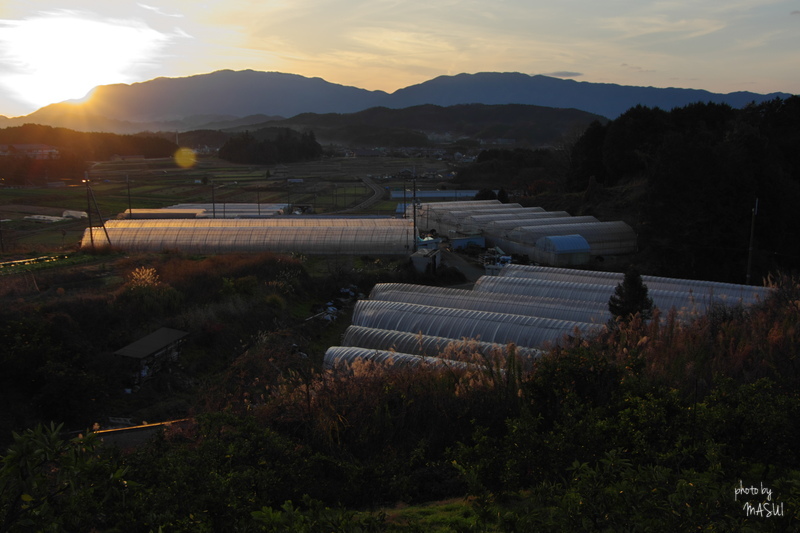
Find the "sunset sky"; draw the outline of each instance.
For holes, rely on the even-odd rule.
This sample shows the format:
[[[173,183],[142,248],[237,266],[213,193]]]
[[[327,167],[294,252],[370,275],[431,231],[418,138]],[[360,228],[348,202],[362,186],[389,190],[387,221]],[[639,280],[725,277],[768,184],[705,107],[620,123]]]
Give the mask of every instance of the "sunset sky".
[[[179,77],[225,69],[277,71],[321,78],[334,83],[389,92],[439,76],[490,71],[548,75],[586,81],[642,86],[699,88],[722,93],[737,91],[800,93],[800,0],[656,1],[630,0],[459,0],[145,0],[2,0],[0,7],[0,115],[25,115],[47,104],[84,97],[96,85],[144,81],[160,76]]]

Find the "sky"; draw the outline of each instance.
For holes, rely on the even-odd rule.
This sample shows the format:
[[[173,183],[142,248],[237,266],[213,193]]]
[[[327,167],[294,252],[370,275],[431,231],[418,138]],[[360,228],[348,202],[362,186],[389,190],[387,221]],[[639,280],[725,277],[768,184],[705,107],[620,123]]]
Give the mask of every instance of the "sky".
[[[0,116],[22,116],[51,103],[83,98],[97,85],[140,82],[159,77],[183,77],[225,69],[275,71],[322,78],[333,83],[390,92],[440,76],[481,72],[523,72],[593,82],[641,86],[698,88],[720,93],[739,91],[800,93],[800,0],[401,0],[0,0]]]

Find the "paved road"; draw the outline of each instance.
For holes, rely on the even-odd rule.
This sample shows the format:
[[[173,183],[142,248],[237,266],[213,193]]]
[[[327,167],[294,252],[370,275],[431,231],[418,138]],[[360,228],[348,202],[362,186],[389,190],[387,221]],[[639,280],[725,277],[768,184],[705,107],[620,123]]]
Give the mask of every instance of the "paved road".
[[[383,187],[375,183],[371,178],[365,177],[362,178],[363,183],[372,189],[373,193],[371,197],[357,205],[350,208],[341,210],[330,214],[344,214],[356,211],[361,211],[366,210],[383,200],[386,191]]]

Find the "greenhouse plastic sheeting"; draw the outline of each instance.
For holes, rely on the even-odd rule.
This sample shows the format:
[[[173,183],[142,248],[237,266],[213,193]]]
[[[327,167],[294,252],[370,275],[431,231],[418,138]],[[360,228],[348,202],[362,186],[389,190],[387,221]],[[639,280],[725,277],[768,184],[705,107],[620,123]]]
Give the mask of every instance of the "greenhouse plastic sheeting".
[[[630,226],[621,221],[609,222],[599,222],[595,220],[576,224],[574,219],[580,217],[573,217],[573,221],[563,224],[536,224],[517,227],[507,233],[505,237],[511,240],[526,243],[534,243],[541,237],[557,235],[580,234],[589,242],[600,242],[604,240],[625,241],[636,242],[636,234]]]
[[[136,228],[153,227],[178,228],[274,227],[311,226],[342,226],[353,227],[357,226],[372,227],[403,227],[414,228],[411,220],[397,218],[349,217],[337,217],[315,216],[306,217],[298,216],[281,216],[272,218],[238,219],[221,218],[217,219],[179,219],[113,220],[106,223],[106,227],[123,228]]]
[[[482,276],[475,284],[473,290],[481,292],[493,292],[522,294],[533,297],[544,297],[565,298],[606,304],[614,292],[615,286],[590,283],[564,282],[502,276]],[[709,297],[696,294],[690,291],[676,291],[648,290],[648,294],[652,299],[655,306],[664,311],[674,308],[692,316],[706,312],[712,301]],[[718,298],[715,294],[712,302],[733,303],[726,301],[725,297]]]
[[[549,226],[533,226],[513,229],[505,236],[500,236],[487,232],[487,244],[499,247],[507,253],[512,254],[526,255],[532,259],[535,255],[535,242],[542,237],[558,235],[579,234],[584,237],[591,247],[591,255],[596,256],[626,254],[633,253],[637,250],[637,238],[631,227],[623,222],[595,222],[584,224],[568,224]]]
[[[509,213],[500,213],[472,215],[463,220],[464,223],[485,225],[494,222],[520,220],[529,220],[536,221],[542,219],[565,217],[571,216],[565,211],[558,211],[554,212],[540,211],[536,212],[532,211],[531,212]],[[533,208],[524,208],[527,209],[535,209]]]
[[[456,210],[443,213],[441,217],[442,222],[448,222],[452,223],[461,221],[466,218],[478,215],[491,215],[514,214],[522,215],[524,214],[541,213],[545,211],[541,208],[525,208],[516,203],[513,208],[510,204],[505,204],[504,206],[490,209],[481,209],[477,211],[472,209]]]
[[[569,216],[555,217],[531,218],[520,220],[500,220],[486,223],[485,228],[488,234],[509,236],[516,228],[534,228],[593,223],[599,223],[598,219],[592,216],[586,215],[584,216]]]
[[[688,280],[644,275],[640,277],[649,290],[663,290],[681,292],[690,292],[697,297],[723,299],[728,302],[741,302],[745,304],[752,304],[765,299],[771,293],[770,288],[727,283],[696,280]],[[519,277],[531,279],[585,283],[615,286],[623,281],[625,274],[614,272],[608,272],[590,271],[548,267],[510,264],[500,270],[499,276],[506,277]]]
[[[371,361],[392,369],[415,368],[425,364],[434,367],[446,367],[463,369],[472,366],[467,363],[432,357],[428,357],[390,351],[350,347],[333,346],[326,350],[323,362],[324,369],[336,369],[344,366],[349,367],[357,361]]]
[[[510,343],[529,348],[541,348],[549,343],[556,343],[566,335],[571,335],[579,331],[583,334],[589,334],[603,328],[596,324],[501,313],[465,310],[392,302],[363,300],[356,303],[353,315],[352,325],[409,332],[457,339],[469,338],[491,343],[505,344]]]
[[[482,201],[463,201],[422,203],[417,208],[417,213],[418,217],[430,217],[431,220],[437,220],[449,212],[459,210],[471,210],[476,213],[482,210],[488,210],[500,208],[504,205],[498,200],[486,200]],[[407,213],[408,217],[412,214],[413,206],[407,206]]]
[[[385,255],[400,256],[410,254],[413,243],[413,229],[407,226],[372,227],[368,226],[296,226],[262,227],[241,226],[225,227],[220,226],[202,227],[117,227],[111,223],[106,226],[111,246],[125,250],[142,251],[178,250],[199,253],[216,253],[236,251],[269,251],[281,253],[369,255]],[[92,247],[92,237],[96,248],[109,245],[103,228],[94,227],[86,230],[81,243],[81,247]]]
[[[537,298],[516,294],[499,294],[460,289],[394,283],[376,284],[370,295],[371,300],[393,301],[441,307],[506,313],[588,323],[605,323],[611,316],[607,308],[607,303],[590,304],[586,302],[552,298]]]
[[[584,252],[588,255],[590,247],[586,239],[579,235],[561,235],[559,236],[549,236],[543,237],[536,241],[536,247],[545,252],[560,253],[579,253]]]
[[[465,354],[478,353],[488,357],[498,353],[507,354],[507,345],[502,345],[466,339],[457,339],[418,334],[414,333],[350,325],[344,333],[342,343],[346,346],[383,350],[389,350],[417,355],[435,357],[443,353]],[[514,351],[521,359],[532,359],[540,356],[542,351],[517,346]]]

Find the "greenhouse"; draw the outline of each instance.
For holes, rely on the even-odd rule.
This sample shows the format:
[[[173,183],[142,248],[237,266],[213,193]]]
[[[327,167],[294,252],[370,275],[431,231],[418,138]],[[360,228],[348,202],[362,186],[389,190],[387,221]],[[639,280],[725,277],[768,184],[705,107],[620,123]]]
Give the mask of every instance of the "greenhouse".
[[[482,211],[489,210],[502,209],[503,204],[497,200],[486,200],[484,201],[434,202],[419,204],[416,209],[417,218],[421,225],[423,221],[430,224],[426,227],[436,227],[442,217],[452,211],[465,210],[470,210],[473,214],[477,214]],[[410,204],[407,208],[407,217],[413,216],[413,208]]]
[[[478,230],[487,222],[498,217],[507,217],[511,215],[516,215],[520,217],[547,214],[542,208],[507,207],[502,209],[485,209],[476,211],[470,210],[462,210],[454,211],[441,215],[434,223],[433,227],[441,233],[446,233],[452,231],[462,231],[464,226],[471,226]],[[422,221],[428,222],[427,218],[422,220],[418,219],[418,223]],[[480,217],[479,221],[473,220],[477,217]]]
[[[568,298],[573,300],[593,302],[597,304],[606,304],[614,292],[616,285],[580,282],[553,281],[504,276],[483,276],[475,283],[474,291],[522,294],[532,297],[541,298]],[[696,293],[690,290],[649,290],[648,294],[652,299],[655,306],[664,311],[674,308],[686,316],[695,316],[706,312],[712,303],[728,303],[732,304],[738,302],[728,302],[725,297],[715,294],[713,297]]]
[[[140,228],[144,227],[179,228],[207,228],[246,227],[287,227],[310,226],[338,226],[353,227],[357,226],[374,227],[411,227],[411,221],[399,218],[375,217],[316,216],[295,216],[291,215],[268,218],[240,219],[202,219],[180,220],[169,219],[131,220],[122,219],[114,221],[114,228]]]
[[[717,282],[694,280],[688,280],[642,275],[641,279],[649,289],[690,292],[695,297],[710,298],[748,305],[763,301],[770,293],[770,288]],[[498,275],[505,277],[517,277],[555,281],[581,282],[615,286],[623,281],[624,273],[576,270],[572,269],[511,264],[504,267]]]
[[[424,365],[435,367],[464,369],[475,366],[468,363],[440,358],[422,356],[383,350],[375,350],[362,348],[337,346],[328,348],[324,356],[323,364],[324,368],[329,369],[350,368],[356,361],[368,361],[380,364],[388,369],[399,369],[414,368]]]
[[[291,204],[281,203],[235,203],[215,202],[213,203],[193,203],[179,204],[172,206],[166,209],[202,209],[204,212],[197,217],[214,218],[250,218],[272,216],[287,214]]]
[[[542,237],[536,241],[532,260],[536,262],[555,266],[570,265],[584,265],[590,262],[590,255],[591,247],[584,237],[580,235],[564,235],[560,236],[550,236]]]
[[[533,298],[519,294],[478,292],[471,290],[396,283],[376,284],[369,296],[372,301],[390,301],[460,309],[506,313],[588,323],[605,323],[610,317],[606,303],[593,304],[564,298]]]
[[[356,304],[352,320],[352,325],[392,330],[456,339],[468,338],[490,343],[502,344],[513,343],[519,346],[531,348],[540,348],[548,344],[556,344],[566,335],[580,333],[585,335],[600,330],[603,326],[589,323],[493,312],[465,310],[395,302],[362,300]]]
[[[456,356],[466,356],[477,353],[488,357],[498,353],[507,353],[508,345],[501,345],[467,339],[454,339],[400,331],[363,327],[350,325],[343,335],[342,344],[346,346],[370,349],[389,350],[417,355],[436,357],[443,353],[452,354]],[[541,355],[540,350],[515,346],[515,353],[521,357],[531,359]]]
[[[516,228],[523,227],[528,227],[547,226],[569,224],[581,224],[595,222],[600,222],[594,216],[571,216],[567,214],[559,215],[565,212],[554,212],[559,214],[558,216],[540,217],[521,219],[500,219],[486,223],[484,227],[485,233],[500,237],[504,236]]]
[[[487,214],[471,215],[463,220],[463,223],[468,224],[484,225],[495,222],[504,221],[511,221],[528,220],[537,221],[541,219],[546,219],[560,217],[569,217],[570,215],[565,211],[557,211],[553,212],[543,211],[533,211],[521,213],[503,213]],[[533,208],[524,208],[527,209],[535,209]]]
[[[497,276],[481,276],[472,290],[394,283],[381,283],[374,286],[368,299],[357,302],[351,325],[344,334],[342,342],[345,346],[368,351],[351,353],[399,352],[414,357],[443,355],[456,358],[469,352],[488,356],[512,342],[525,362],[541,356],[543,349],[558,343],[567,335],[589,335],[604,330],[609,319],[608,302],[623,274],[523,265],[506,265]],[[767,296],[769,289],[731,284],[642,276],[661,288],[648,290],[656,306],[665,311],[675,307],[679,319],[691,319],[706,311],[711,301],[732,304],[758,302]]]
[[[637,236],[631,227],[622,221],[596,222],[542,226],[525,226],[514,228],[501,237],[493,235],[486,241],[491,245],[500,247],[507,253],[531,256],[535,255],[535,243],[542,237],[561,235],[578,234],[585,238],[591,247],[591,256],[615,255],[633,253],[637,250]]]
[[[177,250],[195,253],[250,252],[302,253],[312,255],[339,255],[408,256],[413,250],[414,239],[412,222],[387,219],[387,224],[376,224],[376,219],[366,219],[358,225],[338,225],[329,219],[321,218],[315,224],[306,222],[288,225],[263,224],[239,223],[231,225],[221,224],[219,220],[209,220],[207,224],[176,224],[194,221],[141,221],[136,220],[110,221],[103,227],[92,227],[85,230],[81,243],[81,247],[96,247],[111,246],[126,250],[159,252],[165,250]]]

